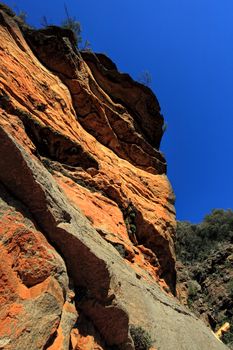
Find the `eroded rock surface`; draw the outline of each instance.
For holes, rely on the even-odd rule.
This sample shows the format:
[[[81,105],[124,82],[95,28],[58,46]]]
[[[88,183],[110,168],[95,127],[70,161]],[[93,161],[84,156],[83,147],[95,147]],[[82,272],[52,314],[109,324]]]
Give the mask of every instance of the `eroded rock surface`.
[[[127,75],[119,73],[113,63],[105,56],[78,52],[73,45],[72,32],[54,27],[38,31],[27,28],[1,7],[0,14],[0,180],[0,247],[2,256],[0,290],[1,307],[0,314],[0,347],[8,350],[33,349],[108,349],[131,350],[135,349],[129,325],[139,326],[148,332],[156,349],[166,350],[175,349],[225,349],[224,345],[216,339],[205,325],[177,302],[174,296],[176,285],[175,260],[173,245],[173,238],[175,227],[174,196],[166,175],[166,163],[158,148],[161,140],[163,120],[157,100],[149,89],[134,81]]]

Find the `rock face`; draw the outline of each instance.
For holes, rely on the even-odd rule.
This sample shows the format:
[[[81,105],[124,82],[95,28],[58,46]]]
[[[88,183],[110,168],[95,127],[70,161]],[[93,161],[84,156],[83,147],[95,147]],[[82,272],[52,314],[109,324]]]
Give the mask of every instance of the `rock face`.
[[[163,120],[157,100],[149,89],[131,79],[128,75],[119,73],[113,63],[106,56],[78,52],[74,46],[72,32],[56,27],[35,31],[23,24],[1,4],[0,9],[0,114],[0,248],[2,257],[0,287],[0,348],[12,350],[31,349],[63,349],[110,349],[129,350],[138,349],[130,332],[131,325],[145,331],[151,338],[154,348],[162,350],[179,349],[225,349],[205,325],[175,299],[176,280],[173,238],[175,227],[174,196],[166,175],[166,163],[163,156],[158,150],[162,134]]]

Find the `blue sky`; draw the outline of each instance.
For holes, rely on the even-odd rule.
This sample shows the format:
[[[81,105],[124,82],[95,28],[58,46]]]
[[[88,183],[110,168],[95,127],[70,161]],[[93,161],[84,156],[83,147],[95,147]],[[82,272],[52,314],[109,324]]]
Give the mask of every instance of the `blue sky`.
[[[168,164],[168,175],[176,195],[177,219],[198,222],[213,208],[233,208],[233,149],[232,145],[233,123],[233,0],[227,0],[109,0],[65,0],[69,13],[81,22],[83,30],[83,38],[89,40],[94,51],[106,53],[115,61],[120,71],[127,72],[137,79],[143,71],[148,70],[152,77],[152,88],[159,100],[164,117],[168,126],[160,149],[165,153]],[[16,10],[26,11],[28,15],[28,22],[36,26],[40,25],[41,17],[45,14],[49,23],[59,24],[65,17],[64,1],[56,0],[39,1],[23,0],[3,1]]]

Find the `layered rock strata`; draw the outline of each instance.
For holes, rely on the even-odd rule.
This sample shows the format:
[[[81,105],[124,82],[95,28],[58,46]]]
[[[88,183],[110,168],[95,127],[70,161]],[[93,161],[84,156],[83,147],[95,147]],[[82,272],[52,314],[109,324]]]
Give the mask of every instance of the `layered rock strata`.
[[[166,163],[158,148],[162,135],[163,120],[157,100],[149,89],[131,79],[128,75],[119,73],[113,63],[103,55],[77,51],[71,31],[55,27],[39,30],[32,30],[18,20],[11,12],[1,5],[0,11],[0,177],[0,246],[2,257],[0,291],[1,306],[0,315],[0,349],[109,349],[134,350],[135,346],[130,329],[131,324],[144,330],[149,334],[156,349],[221,349],[225,348],[197,318],[175,300],[176,281],[173,239],[175,227],[174,196],[166,175]]]

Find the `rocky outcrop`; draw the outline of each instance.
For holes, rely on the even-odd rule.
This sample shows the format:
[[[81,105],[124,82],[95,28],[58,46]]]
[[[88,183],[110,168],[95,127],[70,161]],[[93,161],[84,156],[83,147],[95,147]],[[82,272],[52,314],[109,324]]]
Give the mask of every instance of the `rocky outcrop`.
[[[38,30],[25,29],[25,36],[34,51],[43,64],[58,75],[69,88],[77,118],[80,124],[102,144],[106,146],[121,158],[125,159],[140,168],[156,174],[162,174],[166,172],[166,163],[162,154],[157,150],[159,146],[162,135],[163,118],[160,114],[159,104],[150,89],[132,80],[129,75],[119,73],[113,63],[103,55],[86,52],[79,53],[69,40],[70,31],[55,27]]]
[[[0,291],[1,306],[0,315],[0,347],[8,350],[31,349],[108,349],[131,350],[136,349],[130,329],[131,325],[148,332],[155,348],[163,350],[176,349],[221,349],[225,348],[198,319],[178,303],[174,296],[176,287],[175,261],[173,243],[175,224],[174,199],[171,187],[166,176],[166,164],[163,156],[158,149],[162,133],[163,118],[160,114],[157,100],[149,89],[134,81],[127,75],[119,73],[113,63],[106,56],[87,53],[79,53],[73,45],[72,32],[55,27],[37,31],[31,29],[23,24],[1,5],[0,16],[0,53],[1,59],[0,86],[0,246],[2,257]]]

